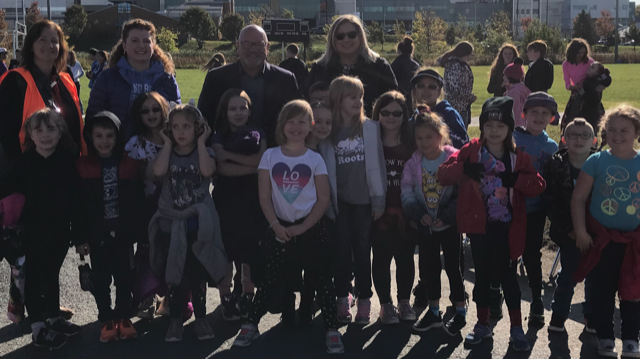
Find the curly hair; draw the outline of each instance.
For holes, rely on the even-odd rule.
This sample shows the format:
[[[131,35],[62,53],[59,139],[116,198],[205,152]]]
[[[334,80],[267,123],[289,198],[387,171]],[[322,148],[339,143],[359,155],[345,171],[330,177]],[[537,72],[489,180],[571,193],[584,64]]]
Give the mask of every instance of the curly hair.
[[[499,53],[493,61],[491,66],[490,75],[490,79],[494,75],[496,71],[500,71],[500,74],[506,65],[504,62],[503,54],[505,49],[509,49],[513,51],[514,54],[513,59],[514,61],[519,55],[517,48],[513,44],[509,43],[505,43],[500,49]]]
[[[640,110],[631,106],[627,104],[621,104],[606,112],[606,114],[602,122],[602,128],[606,128],[607,124],[614,118],[623,118],[629,120],[633,125],[635,130],[635,134],[638,135],[640,134]]]
[[[566,52],[566,59],[569,63],[573,64],[584,63],[588,63],[591,56],[591,50],[589,45],[587,41],[581,38],[575,38],[567,45]],[[585,56],[581,59],[577,59],[577,54],[582,47],[586,49]]]
[[[20,66],[25,68],[35,66],[35,55],[33,49],[34,44],[40,37],[45,29],[52,29],[57,33],[59,44],[59,48],[58,55],[54,62],[54,67],[58,73],[64,72],[67,66],[68,46],[63,32],[59,25],[49,20],[41,20],[32,25],[25,38],[21,56]]]
[[[176,142],[175,138],[173,134],[171,123],[176,115],[182,115],[189,122],[193,123],[195,136],[194,141],[198,139],[200,135],[204,134],[204,126],[206,125],[206,121],[199,110],[194,105],[188,104],[182,104],[178,105],[170,111],[167,119],[164,125],[164,130],[167,135],[175,146]]]
[[[131,19],[123,24],[121,38],[112,50],[109,58],[108,67],[116,67],[120,59],[124,56],[126,57],[123,47],[123,42],[127,42],[131,30],[143,30],[148,31],[151,36],[153,51],[151,58],[151,61],[159,61],[163,64],[165,72],[170,74],[174,74],[175,68],[173,62],[161,48],[156,44],[156,27],[150,22],[139,19]]]
[[[77,154],[77,147],[69,131],[66,123],[61,114],[48,108],[47,108],[34,112],[24,123],[22,131],[23,129],[25,136],[23,147],[24,151],[36,148],[36,146],[31,134],[33,130],[43,125],[56,127],[60,131],[61,136],[57,145],[71,154]]]

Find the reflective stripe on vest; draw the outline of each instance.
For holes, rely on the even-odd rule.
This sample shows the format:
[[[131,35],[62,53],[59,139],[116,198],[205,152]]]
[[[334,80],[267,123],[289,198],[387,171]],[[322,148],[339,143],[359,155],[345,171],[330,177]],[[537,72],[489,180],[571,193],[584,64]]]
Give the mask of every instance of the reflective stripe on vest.
[[[0,80],[0,84],[9,72],[16,72],[23,77],[27,84],[23,109],[22,125],[34,113],[42,109],[47,108],[38,90],[32,75],[29,70],[23,67],[19,67],[4,73]],[[84,123],[79,104],[79,100],[74,82],[70,75],[66,73],[59,73],[60,80],[70,94],[74,102],[80,121],[80,131],[81,149],[82,155],[86,155],[87,151],[86,145],[83,139],[82,133],[84,127]],[[25,135],[24,128],[21,128],[19,135],[21,148],[24,150],[23,145],[24,145]]]

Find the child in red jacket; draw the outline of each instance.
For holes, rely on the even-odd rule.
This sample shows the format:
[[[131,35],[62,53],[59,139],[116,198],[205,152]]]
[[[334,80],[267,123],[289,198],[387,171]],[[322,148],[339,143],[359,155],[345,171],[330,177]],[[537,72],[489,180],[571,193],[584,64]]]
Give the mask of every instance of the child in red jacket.
[[[528,155],[516,149],[512,135],[514,128],[513,99],[506,97],[491,98],[484,103],[480,120],[481,136],[463,147],[458,154],[449,158],[439,169],[438,180],[444,185],[458,184],[459,188],[458,201],[467,205],[457,207],[456,214],[459,232],[470,235],[476,280],[472,298],[476,302],[478,322],[465,340],[466,345],[479,344],[483,339],[491,337],[492,333],[488,326],[493,262],[498,259],[501,269],[501,281],[511,320],[511,342],[516,351],[527,351],[531,349],[523,331],[520,306],[521,295],[517,280],[515,263],[524,251],[526,232],[526,214],[525,197],[535,198],[545,190],[545,183],[532,164]]]

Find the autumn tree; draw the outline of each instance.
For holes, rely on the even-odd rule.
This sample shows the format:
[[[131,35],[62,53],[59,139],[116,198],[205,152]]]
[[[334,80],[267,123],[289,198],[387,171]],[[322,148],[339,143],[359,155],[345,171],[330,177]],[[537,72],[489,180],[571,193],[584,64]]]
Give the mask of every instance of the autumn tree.
[[[510,35],[511,31],[511,21],[509,16],[506,12],[501,10],[493,14],[491,18],[487,22],[487,30],[491,30],[496,32],[500,34]]]
[[[36,1],[31,4],[26,10],[26,24],[25,24],[27,29],[30,29],[32,25],[39,21],[44,19],[45,18],[41,15],[41,11],[40,11],[38,2]]]
[[[406,27],[404,22],[402,21],[397,21],[396,19],[396,23],[393,26],[394,34],[396,38],[397,42],[401,42],[402,40],[406,35]]]
[[[428,10],[429,11],[416,12],[413,24],[413,38],[419,52],[431,53],[431,50],[434,43],[444,41],[447,28],[447,23],[434,12],[436,11]]]
[[[295,19],[294,13],[293,10],[283,9],[282,18],[287,19]]]
[[[75,4],[65,11],[64,16],[64,22],[62,26],[65,35],[69,36],[69,42],[74,45],[83,31],[87,23],[87,15],[85,11],[83,6]]]
[[[454,30],[455,36],[461,39],[465,38],[470,31],[470,29],[465,16],[461,14],[458,14],[458,18],[456,23],[454,27],[453,26]]]
[[[166,52],[172,52],[176,50],[176,42],[178,38],[177,34],[167,28],[163,27],[157,31],[156,38],[156,43]]]
[[[241,31],[244,27],[245,23],[244,18],[240,14],[236,13],[228,13],[224,15],[220,24],[220,32],[223,38],[229,41],[236,41]]]
[[[9,49],[13,47],[13,39],[12,35],[8,32],[8,25],[5,19],[6,15],[6,13],[4,9],[0,9],[0,46]]]
[[[534,20],[530,17],[525,17],[527,18],[521,18],[520,20],[522,30],[526,32],[528,27],[530,26],[533,21]]]
[[[635,10],[635,15],[636,17],[640,16],[640,5],[636,5]]]
[[[611,35],[614,29],[614,23],[609,10],[601,10],[601,18],[596,19],[595,26],[595,30],[597,35],[602,38],[606,38]]]
[[[550,27],[542,23],[538,18],[533,19],[525,31],[522,43],[522,48],[525,50],[528,44],[536,40],[542,40],[546,42],[547,46],[547,54],[561,54],[564,50],[564,45],[562,35],[558,27]]]
[[[325,33],[328,36],[331,25],[341,16],[336,14],[336,15],[333,16],[331,20],[331,23],[325,24],[323,30],[324,28]]]

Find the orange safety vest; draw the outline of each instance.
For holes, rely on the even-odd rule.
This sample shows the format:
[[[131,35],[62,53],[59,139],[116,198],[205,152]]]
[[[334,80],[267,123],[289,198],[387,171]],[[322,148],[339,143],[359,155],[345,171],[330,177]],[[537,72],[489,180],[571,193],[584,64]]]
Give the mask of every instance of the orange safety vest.
[[[25,95],[22,123],[24,125],[25,121],[34,113],[38,111],[47,108],[38,90],[32,75],[29,70],[23,67],[19,67],[5,73],[0,79],[0,84],[9,72],[16,72],[22,76],[27,83],[27,87]],[[80,121],[80,129],[81,151],[82,155],[86,155],[87,153],[86,143],[84,141],[82,133],[83,133],[84,123],[82,113],[80,109],[79,100],[74,82],[70,75],[66,73],[58,73],[62,83],[71,95],[75,105]],[[19,135],[21,147],[23,146],[25,138],[25,133],[24,128],[21,128]]]

